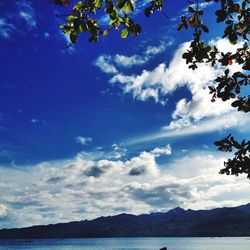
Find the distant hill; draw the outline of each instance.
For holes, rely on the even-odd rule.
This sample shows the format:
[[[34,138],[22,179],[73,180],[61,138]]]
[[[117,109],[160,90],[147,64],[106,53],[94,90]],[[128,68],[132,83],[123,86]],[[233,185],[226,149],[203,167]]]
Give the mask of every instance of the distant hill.
[[[250,236],[250,202],[249,204],[230,208],[220,208],[209,210],[185,210],[181,208],[176,208],[165,213],[156,213],[139,215],[137,216],[129,214],[122,214],[114,216],[102,217],[92,220],[85,220],[77,222],[62,223],[58,224],[42,226],[35,226],[17,229],[4,229],[0,230],[0,239],[13,238],[58,238],[81,237],[167,237],[173,237],[190,236],[203,237],[234,236]]]

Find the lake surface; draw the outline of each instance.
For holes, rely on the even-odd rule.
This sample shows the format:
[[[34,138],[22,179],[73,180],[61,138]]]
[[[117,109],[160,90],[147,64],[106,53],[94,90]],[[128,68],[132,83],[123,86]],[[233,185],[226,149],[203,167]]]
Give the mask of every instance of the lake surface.
[[[171,238],[164,237],[160,238],[99,238],[67,239],[43,239],[30,241],[18,240],[0,240],[0,250],[17,249],[34,249],[38,250],[42,249],[51,250],[73,250],[71,249],[80,250],[142,250],[158,250],[163,247],[166,247],[170,250],[250,250],[250,237],[206,238]]]

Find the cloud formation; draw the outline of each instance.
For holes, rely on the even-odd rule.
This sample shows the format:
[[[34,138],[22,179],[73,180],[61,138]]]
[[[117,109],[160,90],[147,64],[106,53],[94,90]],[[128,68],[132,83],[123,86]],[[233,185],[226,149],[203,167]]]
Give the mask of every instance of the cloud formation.
[[[0,19],[0,37],[4,38],[5,39],[11,39],[14,33],[17,32],[22,33],[24,28],[20,26],[24,23],[26,29],[28,30],[32,30],[36,28],[37,26],[36,15],[31,1],[27,1],[21,0],[19,1],[15,1],[12,7],[12,9],[7,9],[8,13],[3,14],[3,15]],[[4,2],[2,8],[5,9],[4,6]]]
[[[98,216],[110,215],[124,212],[137,214],[160,211],[165,211],[178,206],[196,209],[236,205],[248,202],[246,198],[249,191],[249,181],[242,176],[238,177],[222,176],[218,174],[219,169],[223,167],[223,158],[207,153],[194,153],[175,160],[161,167],[156,161],[157,157],[171,154],[171,147],[168,145],[164,147],[142,152],[138,155],[126,160],[109,160],[105,159],[95,160],[87,160],[83,154],[78,154],[75,158],[63,161],[53,162],[46,162],[20,170],[15,168],[9,169],[0,167],[1,180],[0,187],[1,192],[0,203],[0,216],[6,219],[1,223],[1,227],[27,226],[35,224],[44,224],[94,218]]]
[[[250,117],[237,114],[231,106],[231,101],[224,102],[220,99],[217,99],[216,102],[211,102],[211,97],[207,86],[215,84],[214,79],[223,74],[225,68],[219,65],[214,67],[211,64],[205,63],[200,64],[196,70],[189,69],[182,55],[189,47],[191,43],[187,42],[179,46],[169,64],[162,63],[152,70],[143,70],[141,74],[135,75],[127,75],[120,73],[115,74],[110,80],[111,85],[119,84],[122,88],[124,93],[132,94],[134,98],[143,101],[151,99],[157,102],[167,106],[167,98],[171,95],[178,89],[185,86],[190,92],[192,98],[182,98],[177,100],[175,109],[172,114],[172,119],[168,125],[161,127],[164,132],[160,132],[154,135],[150,135],[143,137],[146,140],[182,135],[198,134],[206,132],[211,132],[226,127],[236,127],[248,121]],[[219,50],[225,53],[229,51],[234,53],[241,44],[241,43],[236,46],[231,44],[225,39],[210,40],[210,45],[215,45]],[[242,70],[240,65],[235,63],[229,67],[230,73]],[[138,141],[143,142],[143,138],[132,140],[135,144]]]
[[[5,18],[0,18],[0,37],[7,39],[10,38],[11,34],[15,31],[15,26],[7,21]]]
[[[7,214],[7,207],[5,205],[1,204],[0,205],[0,219],[6,216]]]
[[[76,142],[82,144],[82,145],[86,145],[92,142],[92,138],[90,137],[77,136],[75,139]]]
[[[110,154],[113,156],[110,156],[116,158],[114,159],[119,159],[125,156],[127,152],[127,149],[123,147],[121,147],[117,144],[113,144],[112,146],[113,150],[113,154]]]
[[[113,58],[109,55],[102,55],[98,57],[94,63],[99,69],[105,73],[112,74],[118,73],[118,71],[115,66],[114,66],[112,62],[113,62]]]
[[[167,47],[171,46],[174,42],[170,40],[168,43],[162,42],[161,42],[159,46],[150,46],[146,47],[145,51],[140,55],[137,54],[129,56],[125,55],[117,54],[114,56],[109,55],[105,54],[102,55],[97,58],[94,63],[99,69],[105,73],[110,74],[118,74],[120,68],[129,68],[133,66],[136,66],[145,64],[155,56],[165,51]]]
[[[187,42],[179,46],[168,66],[164,62],[151,71],[143,70],[141,74],[137,75],[125,75],[121,73],[114,75],[110,80],[110,84],[119,84],[122,86],[124,93],[130,93],[137,99],[144,101],[148,100],[149,98],[153,98],[156,102],[165,101],[167,96],[179,88],[185,86],[189,89],[192,95],[192,100],[189,101],[185,99],[180,100],[176,108],[175,116],[181,116],[189,113],[192,118],[199,119],[209,116],[211,114],[219,114],[223,112],[227,112],[230,108],[230,105],[226,102],[218,100],[215,105],[210,102],[211,98],[207,87],[209,84],[213,84],[213,80],[225,70],[220,67],[212,67],[211,64],[200,64],[197,70],[193,70],[189,69],[182,57],[182,55],[189,47],[191,43]],[[219,50],[226,51],[232,51],[237,49],[237,47],[230,45],[226,39],[218,40],[210,42],[217,46]],[[236,65],[230,66],[231,70],[238,70],[241,68],[235,64]]]
[[[16,1],[16,5],[18,10],[19,17],[25,22],[27,27],[30,29],[36,28],[37,24],[36,20],[36,16],[34,10],[30,1]]]
[[[191,123],[190,120],[181,119],[179,120],[170,122],[170,124],[162,127],[161,131],[155,133],[149,134],[144,135],[131,138],[124,142],[126,145],[130,145],[153,141],[165,138],[179,138],[184,136],[197,135],[206,133],[226,131],[227,129],[236,128],[240,131],[246,131],[250,122],[250,117],[245,114],[235,111],[230,113],[212,117],[203,119],[194,123]]]
[[[170,40],[168,43],[162,42],[161,42],[159,46],[149,46],[145,48],[145,50],[142,55],[137,55],[128,56],[117,54],[113,57],[113,59],[117,66],[122,67],[129,68],[136,65],[140,65],[145,64],[151,59],[158,54],[162,53],[163,52],[170,46],[174,43]]]
[[[164,147],[157,147],[150,151],[150,153],[154,155],[156,157],[158,157],[162,155],[171,155],[172,151],[171,147],[169,144]]]

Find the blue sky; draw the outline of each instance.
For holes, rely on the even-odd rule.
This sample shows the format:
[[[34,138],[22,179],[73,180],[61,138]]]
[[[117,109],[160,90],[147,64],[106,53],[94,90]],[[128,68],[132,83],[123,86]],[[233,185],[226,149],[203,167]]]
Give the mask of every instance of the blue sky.
[[[249,183],[244,176],[238,178],[218,175],[218,171],[223,167],[223,162],[227,156],[216,151],[213,142],[233,131],[239,138],[249,137],[249,115],[238,113],[231,109],[230,104],[218,101],[211,103],[207,87],[224,69],[220,67],[213,68],[209,65],[202,65],[195,71],[189,70],[181,57],[191,39],[191,32],[176,32],[180,14],[185,13],[186,1],[171,3],[165,7],[168,18],[158,12],[148,19],[139,12],[134,16],[143,28],[138,38],[121,39],[118,32],[114,32],[97,43],[88,43],[86,34],[81,36],[77,45],[70,47],[70,51],[65,50],[68,40],[57,27],[64,21],[55,17],[55,13],[64,13],[63,9],[48,5],[41,1],[20,1],[0,1],[0,50],[1,56],[0,109],[0,228],[52,223],[82,219],[125,212],[138,214],[159,211],[166,211],[177,206],[196,209],[236,205],[249,202]],[[207,41],[218,46],[222,50],[235,50],[237,46],[232,46],[224,39],[218,38],[222,28],[213,21],[212,14],[215,6],[207,4],[203,6],[207,14],[204,18],[205,23],[212,27],[210,34],[204,37]],[[231,73],[240,67],[234,64],[230,67]]]

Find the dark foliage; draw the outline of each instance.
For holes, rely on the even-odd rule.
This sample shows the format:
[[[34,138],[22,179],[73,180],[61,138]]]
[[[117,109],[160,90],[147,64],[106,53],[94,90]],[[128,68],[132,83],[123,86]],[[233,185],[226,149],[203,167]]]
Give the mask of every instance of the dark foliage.
[[[203,27],[200,17],[203,13],[199,8],[200,4],[200,0],[195,0],[196,8],[189,8],[190,17],[181,17],[182,26],[178,29],[190,27],[194,29],[194,37],[189,49],[183,56],[190,68],[195,69],[197,68],[199,63],[211,63],[213,67],[216,64],[220,64],[225,67],[234,63],[237,63],[242,66],[242,71],[233,73],[231,76],[228,69],[226,69],[223,75],[215,79],[216,85],[209,87],[212,97],[211,101],[215,102],[217,97],[224,101],[233,100],[231,105],[238,110],[246,113],[250,111],[250,95],[242,95],[242,89],[250,86],[250,76],[248,72],[250,71],[250,49],[248,45],[249,42],[248,37],[250,33],[250,0],[245,0],[240,3],[232,0],[215,0],[213,1],[220,4],[220,8],[215,13],[218,23],[224,22],[225,26],[223,38],[227,37],[230,43],[234,45],[240,41],[244,41],[244,45],[240,48],[237,49],[236,53],[225,53],[219,52],[216,47],[211,47],[201,40],[202,32],[208,32],[208,29]],[[235,151],[234,158],[230,159],[224,163],[225,168],[220,171],[220,174],[237,175],[245,173],[250,180],[250,160],[249,149],[250,141],[243,140],[241,143],[236,141],[230,134],[229,136],[215,143],[219,151],[228,152]],[[191,22],[196,15],[195,23]],[[207,0],[204,2],[210,2],[213,0]]]
[[[249,170],[250,162],[250,141],[246,141],[244,140],[240,143],[235,140],[233,136],[230,135],[223,139],[219,141],[215,142],[215,144],[218,148],[220,151],[227,152],[231,152],[235,149],[236,151],[234,155],[236,156],[232,159],[229,159],[228,161],[224,163],[225,167],[225,168],[221,170],[222,175],[223,174],[225,173],[229,175],[229,174],[236,175],[236,176],[242,173],[246,173],[248,178],[250,179],[250,168]]]

